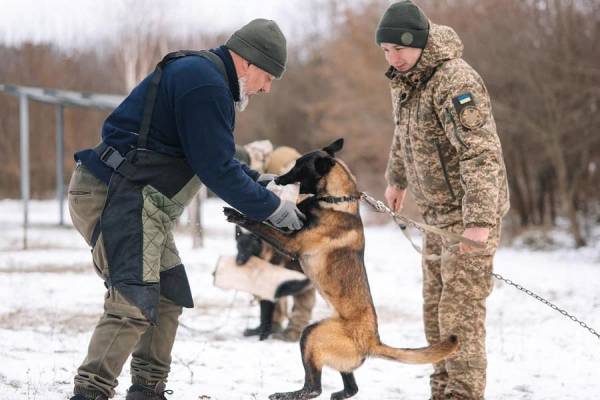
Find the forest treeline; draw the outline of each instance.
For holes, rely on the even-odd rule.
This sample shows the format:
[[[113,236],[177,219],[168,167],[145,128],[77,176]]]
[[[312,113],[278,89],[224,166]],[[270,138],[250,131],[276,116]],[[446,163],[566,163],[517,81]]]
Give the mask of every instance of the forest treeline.
[[[490,93],[508,172],[512,203],[511,222],[522,227],[554,225],[560,217],[568,221],[576,245],[584,245],[600,215],[600,2],[592,0],[424,0],[419,2],[434,23],[450,25],[457,31],[465,45],[464,57],[483,77]],[[346,2],[332,0],[325,9],[308,10],[328,20],[328,29],[289,39],[289,67],[283,79],[274,83],[272,93],[252,99],[247,111],[237,114],[236,141],[241,144],[258,139],[270,139],[275,145],[291,145],[304,152],[339,137],[347,139],[343,157],[357,176],[361,187],[381,197],[385,183],[383,177],[393,130],[388,82],[384,75],[386,67],[382,52],[374,43],[374,33],[378,20],[389,2],[381,0],[365,1],[358,6],[349,7]],[[0,83],[5,83],[90,92],[125,94],[140,80],[149,73],[164,54],[172,50],[209,48],[224,43],[229,33],[200,33],[183,38],[170,36],[167,28],[155,23],[151,28],[133,22],[123,30],[118,41],[102,47],[65,51],[51,44],[24,43],[16,47],[0,46]],[[54,196],[55,168],[55,106],[32,102],[30,106],[30,128],[31,190],[34,197]],[[19,118],[18,99],[0,93],[0,197],[19,197]],[[65,112],[65,180],[69,178],[73,166],[72,151],[96,144],[106,112],[68,107]]]

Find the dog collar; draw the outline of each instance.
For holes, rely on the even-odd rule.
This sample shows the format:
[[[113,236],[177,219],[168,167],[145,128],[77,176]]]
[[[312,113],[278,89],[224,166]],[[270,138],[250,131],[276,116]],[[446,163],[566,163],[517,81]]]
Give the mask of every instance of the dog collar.
[[[317,197],[316,200],[319,201],[323,201],[328,203],[335,204],[339,203],[346,202],[358,201],[361,197],[360,195],[351,195],[349,196],[325,196]]]

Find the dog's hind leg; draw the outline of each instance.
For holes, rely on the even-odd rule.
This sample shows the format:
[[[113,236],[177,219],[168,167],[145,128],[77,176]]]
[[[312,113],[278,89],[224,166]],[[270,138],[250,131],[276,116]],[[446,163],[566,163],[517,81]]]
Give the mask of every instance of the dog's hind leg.
[[[344,328],[344,324],[340,320],[333,318],[327,319],[307,327],[303,332],[300,343],[303,363],[305,370],[305,385],[300,391],[285,393],[278,393],[270,396],[270,400],[297,400],[314,398],[321,394],[321,369],[326,365],[339,371],[352,371],[362,364],[364,359],[353,340],[349,337]],[[342,376],[344,380],[344,390],[335,394],[331,399],[342,399],[350,397],[358,391],[355,381],[351,372],[344,372]]]
[[[343,381],[344,389],[340,391],[336,392],[331,395],[331,400],[340,400],[349,398],[353,396],[358,392],[358,388],[355,380],[354,375],[351,371],[350,373],[340,372]]]
[[[363,363],[365,358],[359,349],[356,343],[348,332],[348,327],[346,323],[337,318],[333,318],[322,321],[319,325],[308,338],[306,352],[312,352],[316,365],[320,368],[326,365],[340,372],[344,383],[344,389],[331,395],[331,400],[339,400],[351,397],[358,392],[358,388],[352,372]]]
[[[321,385],[321,378],[322,366],[316,364],[312,350],[309,345],[309,337],[311,337],[311,333],[319,326],[320,321],[305,328],[300,339],[300,345],[303,365],[305,370],[305,382],[303,388],[297,391],[289,392],[275,393],[269,396],[269,400],[302,400],[311,399],[320,395],[322,390]]]

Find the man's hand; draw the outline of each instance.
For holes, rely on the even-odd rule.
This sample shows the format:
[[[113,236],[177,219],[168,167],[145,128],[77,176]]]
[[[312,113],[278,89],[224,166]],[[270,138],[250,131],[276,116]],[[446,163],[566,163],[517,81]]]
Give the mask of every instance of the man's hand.
[[[275,227],[282,228],[286,228],[290,230],[298,230],[302,228],[303,222],[306,218],[304,214],[297,208],[296,204],[288,200],[281,200],[280,205],[267,220],[272,223]]]
[[[384,197],[389,207],[395,212],[400,212],[403,206],[404,199],[405,197],[406,191],[405,189],[401,189],[393,185],[388,185],[385,191]]]
[[[489,228],[485,227],[470,227],[465,229],[462,236],[465,238],[478,242],[484,243],[488,240],[489,234]],[[481,249],[469,246],[465,243],[461,242],[459,246],[460,252],[464,254],[474,252]]]

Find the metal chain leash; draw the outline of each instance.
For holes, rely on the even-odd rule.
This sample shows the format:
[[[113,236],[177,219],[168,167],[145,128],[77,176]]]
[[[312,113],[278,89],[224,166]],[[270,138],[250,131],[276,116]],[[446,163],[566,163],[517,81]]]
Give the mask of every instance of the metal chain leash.
[[[568,318],[577,323],[583,328],[587,330],[594,335],[600,340],[600,334],[594,329],[565,310],[560,308],[551,302],[540,296],[528,289],[516,283],[509,279],[505,278],[499,274],[492,272],[490,274],[497,279],[506,283],[507,284],[512,286],[532,297]]]
[[[563,309],[560,308],[551,302],[540,296],[528,289],[494,272],[489,272],[493,277],[509,285],[514,287],[530,296],[575,322],[595,336],[600,340],[600,333],[585,323]],[[363,192],[361,192],[361,199],[374,208],[377,212],[390,214],[395,222],[404,230],[407,225],[411,226],[423,233],[432,232],[433,230],[425,228],[426,225],[418,223],[406,217],[402,217],[393,211],[381,201],[374,198]],[[406,225],[403,226],[398,220],[402,220]],[[443,236],[447,236],[448,232],[444,232]]]
[[[376,210],[376,212],[382,213],[386,213],[390,215],[395,219],[396,219],[397,214],[393,211],[382,201],[378,200],[364,192],[360,192],[361,200],[365,201],[368,204]],[[410,225],[418,229],[420,229],[415,225]]]

